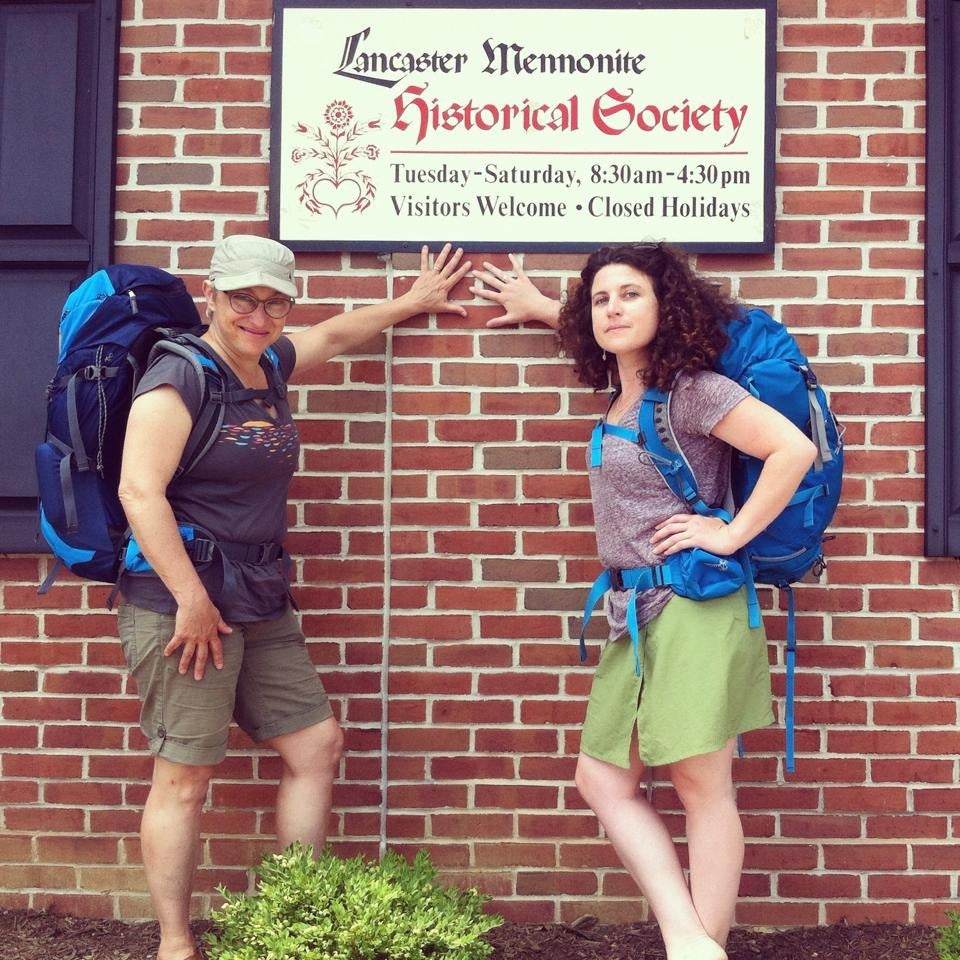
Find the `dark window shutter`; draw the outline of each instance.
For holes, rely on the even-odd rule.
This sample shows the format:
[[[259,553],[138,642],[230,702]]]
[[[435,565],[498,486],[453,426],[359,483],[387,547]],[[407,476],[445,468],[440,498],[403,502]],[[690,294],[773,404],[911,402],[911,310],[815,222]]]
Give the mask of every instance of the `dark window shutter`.
[[[0,552],[33,552],[42,548],[36,541],[36,485],[33,463],[33,447],[43,439],[45,388],[56,363],[59,312],[71,287],[92,269],[108,262],[112,245],[113,188],[119,1],[20,3],[0,0],[0,311],[4,374],[0,383]]]
[[[955,0],[927,0],[927,184],[925,291],[926,307],[926,554],[934,556],[960,556],[960,191],[955,187],[960,173],[960,125],[955,121],[960,103],[960,4]]]

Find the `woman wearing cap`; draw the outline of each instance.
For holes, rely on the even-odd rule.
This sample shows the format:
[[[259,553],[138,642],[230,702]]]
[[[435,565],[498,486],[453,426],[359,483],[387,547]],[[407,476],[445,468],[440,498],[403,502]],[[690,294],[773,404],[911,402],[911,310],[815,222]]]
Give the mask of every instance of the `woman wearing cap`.
[[[298,460],[299,441],[284,395],[284,383],[310,374],[324,362],[411,316],[431,312],[466,313],[447,296],[471,266],[446,245],[430,267],[427,248],[422,249],[420,274],[408,292],[391,301],[354,310],[293,334],[282,333],[297,292],[292,251],[270,239],[231,235],[217,244],[204,290],[208,326],[200,339],[227,373],[226,391],[250,391],[226,405],[224,423],[213,445],[188,474],[177,476],[177,468],[204,399],[189,359],[164,353],[144,373],[132,405],[124,448],[120,495],[146,572],[125,572],[121,578],[120,635],[141,702],[141,725],[155,759],[152,784],[144,809],[141,833],[144,865],[161,932],[158,960],[190,960],[201,956],[189,930],[189,904],[198,857],[200,813],[214,768],[225,756],[231,717],[255,741],[275,749],[281,760],[275,827],[280,848],[298,839],[319,851],[324,842],[343,739],[291,608],[286,557],[280,545],[286,533],[287,489]],[[195,530],[193,541],[216,544],[207,555],[191,557],[182,530]]]

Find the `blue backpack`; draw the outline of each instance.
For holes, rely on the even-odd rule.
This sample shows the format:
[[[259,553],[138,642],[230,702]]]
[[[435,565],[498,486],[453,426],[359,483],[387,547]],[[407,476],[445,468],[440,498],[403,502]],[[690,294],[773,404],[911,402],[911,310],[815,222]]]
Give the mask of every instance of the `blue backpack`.
[[[176,475],[188,472],[211,447],[222,425],[226,404],[255,395],[266,396],[268,391],[224,390],[226,373],[215,355],[194,333],[202,324],[194,302],[180,279],[156,267],[117,263],[95,272],[68,296],[61,316],[58,367],[47,389],[47,424],[45,441],[37,446],[35,456],[40,502],[39,531],[58,560],[38,592],[48,591],[61,565],[87,579],[114,583],[119,575],[121,553],[128,535],[128,524],[117,493],[126,424],[136,385],[153,357],[160,351],[175,353],[190,360],[205,396],[201,414],[193,427]],[[277,356],[268,350],[269,384],[280,379],[273,375]]]
[[[673,555],[660,565],[623,571],[604,571],[593,586],[585,613],[584,628],[595,603],[609,587],[636,589],[670,585],[677,593],[697,599],[710,599],[747,586],[750,627],[759,627],[761,619],[754,583],[773,585],[788,593],[785,714],[787,771],[794,771],[794,679],[796,656],[795,613],[792,584],[803,579],[818,579],[826,565],[821,546],[840,497],[843,471],[843,436],[830,410],[825,393],[791,333],[761,309],[742,310],[726,329],[730,342],[715,363],[715,370],[740,384],[753,395],[791,420],[817,446],[817,456],[785,510],[734,557],[717,557],[698,549]],[[705,503],[699,494],[696,480],[670,424],[670,391],[645,390],[638,415],[639,433],[601,422],[593,431],[593,459],[596,464],[604,433],[612,433],[639,442],[669,488],[694,512],[730,520],[731,510]],[[733,513],[750,497],[764,462],[734,450],[731,465],[730,499]],[[628,626],[637,644],[636,616],[633,602],[628,606]],[[585,653],[581,633],[581,660]]]

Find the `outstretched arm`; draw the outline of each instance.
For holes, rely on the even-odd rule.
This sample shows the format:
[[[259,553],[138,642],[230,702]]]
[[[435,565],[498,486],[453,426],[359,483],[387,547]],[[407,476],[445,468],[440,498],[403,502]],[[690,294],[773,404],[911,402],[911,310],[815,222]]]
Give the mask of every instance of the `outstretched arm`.
[[[509,258],[514,270],[513,274],[484,261],[484,271],[474,271],[473,276],[483,282],[483,286],[477,285],[470,288],[475,295],[498,304],[505,310],[504,315],[488,320],[487,327],[498,327],[530,321],[539,321],[557,330],[559,321],[560,303],[541,293],[523,271],[516,256],[510,253]]]
[[[299,379],[324,362],[361,344],[395,324],[421,313],[454,313],[465,317],[467,309],[449,301],[450,291],[470,269],[471,261],[461,262],[463,251],[459,248],[451,254],[451,244],[446,244],[436,256],[431,267],[428,247],[424,246],[421,251],[421,272],[409,290],[395,299],[345,312],[307,329],[287,335],[296,348],[296,362],[293,377]]]

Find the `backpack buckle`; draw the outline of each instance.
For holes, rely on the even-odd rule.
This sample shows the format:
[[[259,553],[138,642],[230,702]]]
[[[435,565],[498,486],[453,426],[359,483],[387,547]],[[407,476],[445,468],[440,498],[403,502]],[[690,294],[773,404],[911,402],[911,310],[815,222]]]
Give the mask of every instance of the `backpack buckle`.
[[[82,379],[94,381],[103,379],[105,378],[107,369],[105,365],[88,365],[82,369]]]
[[[192,558],[196,563],[203,563],[212,560],[216,546],[215,541],[203,538],[196,538],[190,542],[190,547],[189,551]]]
[[[278,543],[271,542],[258,545],[258,554],[255,563],[261,564],[270,563],[278,559],[282,553],[282,548]]]
[[[611,568],[607,570],[610,577],[611,588],[616,591],[622,591],[626,588],[623,582],[622,575],[622,571],[618,568]]]

